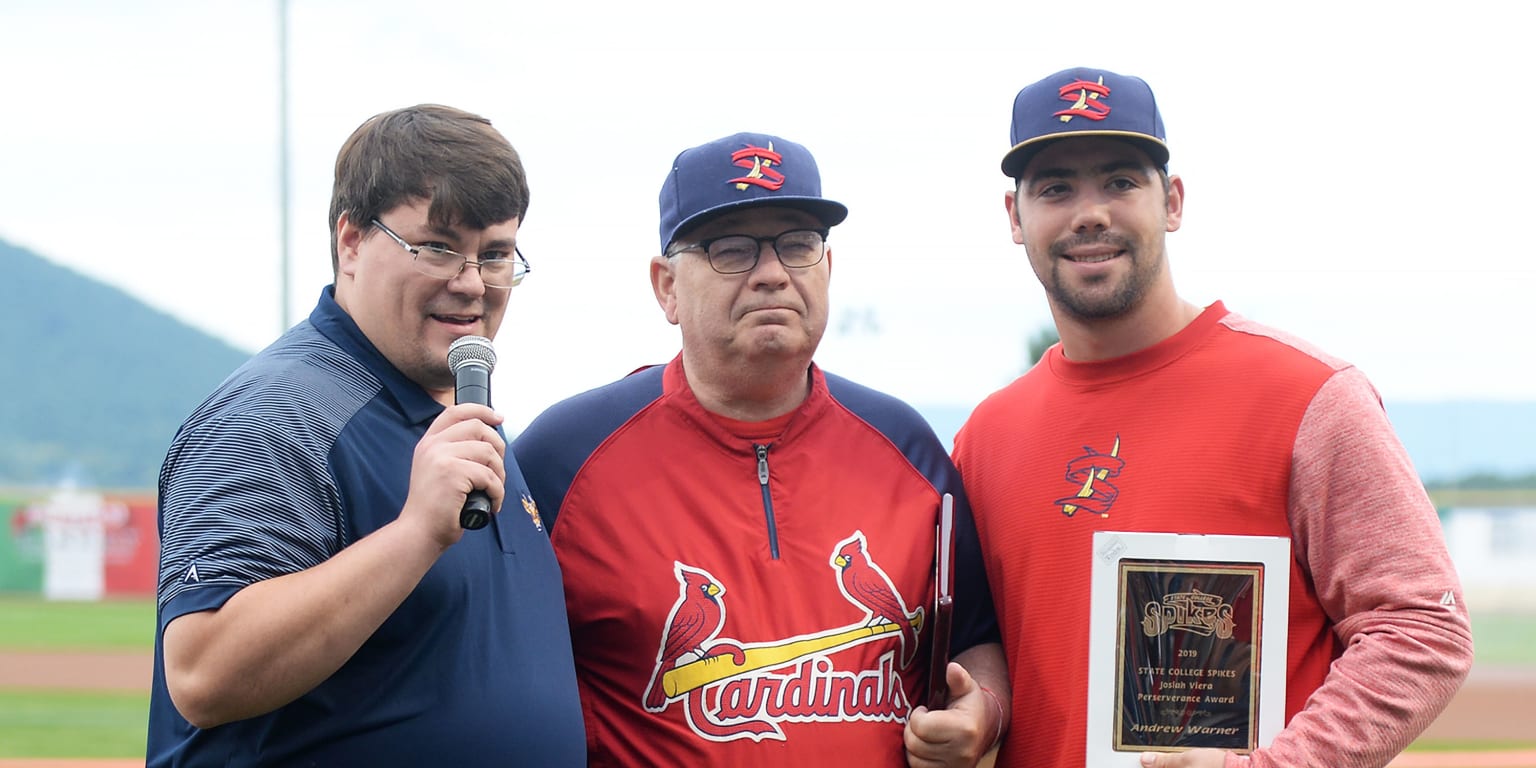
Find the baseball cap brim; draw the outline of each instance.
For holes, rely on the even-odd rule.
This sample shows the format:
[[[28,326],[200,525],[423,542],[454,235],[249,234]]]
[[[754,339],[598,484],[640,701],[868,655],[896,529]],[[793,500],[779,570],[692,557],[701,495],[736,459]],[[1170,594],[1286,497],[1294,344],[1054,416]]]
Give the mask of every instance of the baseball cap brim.
[[[1018,143],[1007,152],[1001,162],[1002,173],[1016,179],[1022,175],[1030,160],[1052,142],[1065,139],[1096,136],[1122,139],[1135,144],[1144,150],[1155,164],[1161,167],[1166,167],[1170,157],[1169,149],[1165,143],[1143,133],[1112,130],[1097,131],[1093,130],[1078,130],[1057,134],[1040,136]]]
[[[718,205],[699,212],[680,222],[673,230],[668,242],[668,247],[692,229],[716,217],[732,212],[755,208],[778,207],[804,211],[815,216],[828,228],[838,225],[846,219],[849,210],[843,204],[823,198],[792,196],[754,198]]]

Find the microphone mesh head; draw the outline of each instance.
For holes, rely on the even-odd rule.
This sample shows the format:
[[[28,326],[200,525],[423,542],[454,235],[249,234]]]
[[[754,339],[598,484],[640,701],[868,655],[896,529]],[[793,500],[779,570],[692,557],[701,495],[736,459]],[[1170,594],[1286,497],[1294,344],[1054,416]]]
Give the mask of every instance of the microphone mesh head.
[[[447,357],[451,370],[456,373],[463,366],[467,364],[477,364],[482,365],[489,371],[494,369],[497,357],[490,340],[484,337],[471,335],[458,338],[450,346]]]

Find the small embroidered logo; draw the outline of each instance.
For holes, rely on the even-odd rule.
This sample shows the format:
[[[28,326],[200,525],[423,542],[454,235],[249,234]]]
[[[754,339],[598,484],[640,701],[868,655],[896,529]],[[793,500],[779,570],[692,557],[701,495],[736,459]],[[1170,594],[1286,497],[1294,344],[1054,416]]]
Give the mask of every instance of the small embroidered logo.
[[[539,511],[534,501],[526,492],[521,495],[521,502],[524,509],[530,517],[537,530],[543,531],[544,527],[542,521]]]
[[[1079,509],[1086,509],[1107,518],[1110,510],[1118,496],[1118,490],[1107,478],[1118,476],[1124,467],[1124,460],[1119,457],[1120,439],[1117,434],[1112,449],[1108,454],[1101,453],[1091,447],[1083,446],[1084,454],[1068,462],[1065,479],[1080,487],[1074,495],[1054,500],[1066,517],[1073,517]]]
[[[1072,118],[1077,117],[1098,121],[1106,119],[1112,109],[1104,100],[1111,91],[1104,83],[1101,75],[1097,83],[1081,80],[1059,87],[1060,100],[1071,102],[1072,107],[1052,113],[1064,123],[1070,122]]]
[[[780,189],[786,178],[772,167],[782,162],[782,156],[774,151],[771,142],[768,148],[751,146],[735,151],[731,157],[733,164],[751,170],[745,175],[730,179],[727,183],[735,184],[737,189],[745,191],[750,184],[773,191]]]

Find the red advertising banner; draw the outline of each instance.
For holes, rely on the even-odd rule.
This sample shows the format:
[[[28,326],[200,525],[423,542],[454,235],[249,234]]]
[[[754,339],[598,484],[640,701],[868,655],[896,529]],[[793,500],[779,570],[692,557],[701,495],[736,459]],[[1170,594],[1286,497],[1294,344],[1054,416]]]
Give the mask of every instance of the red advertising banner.
[[[105,538],[104,565],[104,591],[107,596],[153,596],[156,591],[158,552],[158,540],[156,524],[156,505],[154,497],[108,497],[104,501],[103,519]]]

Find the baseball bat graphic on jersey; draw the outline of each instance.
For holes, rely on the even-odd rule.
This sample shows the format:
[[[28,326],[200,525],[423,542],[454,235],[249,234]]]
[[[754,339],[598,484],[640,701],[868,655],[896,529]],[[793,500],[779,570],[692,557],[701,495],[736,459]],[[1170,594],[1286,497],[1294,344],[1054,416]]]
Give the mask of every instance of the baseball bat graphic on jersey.
[[[887,620],[870,626],[864,626],[817,636],[744,649],[744,660],[740,665],[733,662],[730,652],[711,656],[679,666],[668,671],[662,677],[663,688],[669,698],[723,680],[761,670],[780,667],[804,657],[853,645],[881,635],[900,631],[900,626]],[[911,622],[914,631],[921,631],[924,611],[920,607]]]

